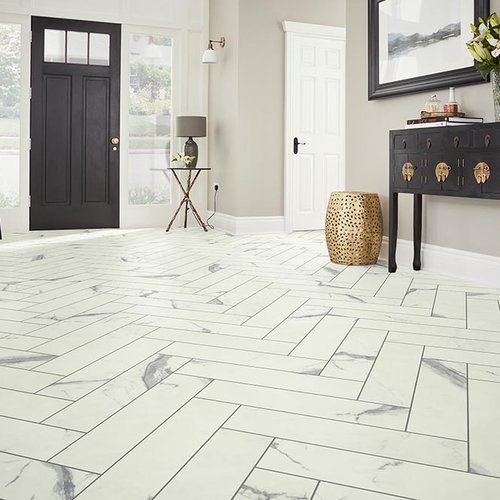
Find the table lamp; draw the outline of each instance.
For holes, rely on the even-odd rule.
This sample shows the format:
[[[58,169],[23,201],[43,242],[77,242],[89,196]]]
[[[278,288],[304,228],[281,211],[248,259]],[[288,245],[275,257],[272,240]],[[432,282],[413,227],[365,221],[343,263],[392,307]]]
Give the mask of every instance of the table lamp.
[[[184,145],[184,156],[193,156],[194,160],[189,165],[190,168],[196,168],[198,160],[198,146],[192,137],[206,137],[206,117],[202,116],[178,116],[176,119],[176,136],[179,137],[189,137],[188,138]]]

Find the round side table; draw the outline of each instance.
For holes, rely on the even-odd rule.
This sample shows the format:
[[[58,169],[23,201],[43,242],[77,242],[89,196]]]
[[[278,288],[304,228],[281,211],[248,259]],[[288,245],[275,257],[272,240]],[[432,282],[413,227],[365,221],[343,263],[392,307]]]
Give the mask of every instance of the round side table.
[[[374,193],[352,192],[332,192],[330,198],[326,214],[325,233],[330,260],[335,263],[351,265],[368,265],[377,263],[381,247],[383,230],[381,206],[378,194]]]

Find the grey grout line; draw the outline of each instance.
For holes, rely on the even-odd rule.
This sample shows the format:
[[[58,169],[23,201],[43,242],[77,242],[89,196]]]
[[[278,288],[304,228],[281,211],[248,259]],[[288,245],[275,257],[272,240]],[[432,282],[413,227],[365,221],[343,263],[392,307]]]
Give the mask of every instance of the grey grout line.
[[[332,359],[351,332],[356,326],[358,319],[355,319],[355,320],[353,324],[342,340],[326,362],[319,374],[321,376],[324,370],[330,363]],[[331,378],[333,377],[328,377]]]
[[[234,500],[236,496],[242,487],[243,487],[250,476],[256,468],[258,464],[262,459],[269,449],[273,443],[274,442],[274,438],[273,437],[270,441],[268,445],[257,460],[254,465],[244,479],[240,484],[233,495],[230,500]],[[236,430],[235,430],[234,432],[240,432]]]
[[[380,353],[387,340],[388,334],[389,336],[389,331],[387,331],[386,335],[383,340],[373,362],[373,363],[359,392],[358,397],[355,399],[359,399],[370,376],[378,359]]]
[[[109,380],[85,394],[77,399],[72,401],[72,404],[78,402],[93,393],[101,389],[106,385],[121,376],[128,371],[131,370],[149,358],[158,355],[161,350],[160,348],[159,350],[149,356],[148,356],[129,368],[128,368]],[[107,417],[106,419],[101,421],[93,427],[88,431],[84,431],[87,433],[90,432],[103,422],[128,406],[143,395],[145,394],[154,387],[165,380],[169,377],[177,372],[181,368],[185,366],[190,361],[188,360],[184,364],[178,367],[178,368],[171,372],[164,378],[149,388],[145,391],[134,398]],[[68,407],[59,410],[50,416],[40,422],[45,425],[46,425],[45,421],[50,418],[56,415],[64,410],[69,408],[72,405],[68,405]]]
[[[152,498],[151,500],[154,500],[165,488],[197,455],[221,429],[222,429],[224,424],[234,415],[239,408],[239,404],[234,410],[214,432],[207,438],[204,442],[195,452],[180,468],[160,489]]]
[[[316,480],[317,482],[312,494],[310,498],[306,500],[314,500],[316,494],[318,490],[321,483],[321,481],[317,480]],[[304,479],[308,479],[310,478],[306,478]],[[295,476],[298,477],[300,476]]]
[[[146,439],[153,434],[156,430],[167,422],[170,418],[176,414],[194,399],[198,393],[196,393],[173,412],[169,415],[164,420],[141,439],[124,454],[104,471],[100,475],[102,476],[118,463],[121,460],[132,452],[138,446]],[[58,463],[52,460],[58,455],[86,436],[92,431],[87,431],[89,432],[85,433],[73,442],[60,450],[48,460],[56,464]],[[211,380],[204,388],[200,389],[200,391],[212,383]],[[99,425],[108,420],[111,416],[100,423]]]
[[[249,431],[244,431],[240,429],[234,429],[230,427],[223,427],[224,429],[233,430],[247,434],[274,438],[275,441],[283,441],[301,444],[332,450],[336,450],[352,454],[386,459],[391,460],[397,460],[406,463],[416,464],[434,469],[446,470],[461,474],[469,474],[469,471],[454,468],[437,465],[411,460],[396,458],[390,455],[382,455],[354,450],[331,445],[320,444],[277,436],[272,436],[268,434]],[[477,474],[483,477],[496,477],[494,476],[488,476]],[[320,479],[319,477],[314,479]]]
[[[414,384],[413,390],[408,413],[405,428],[405,432],[409,431],[408,430],[408,426],[410,421],[411,413],[418,383],[419,379],[420,372],[423,361],[424,351],[425,349],[423,345],[421,351],[421,352],[417,374]]]

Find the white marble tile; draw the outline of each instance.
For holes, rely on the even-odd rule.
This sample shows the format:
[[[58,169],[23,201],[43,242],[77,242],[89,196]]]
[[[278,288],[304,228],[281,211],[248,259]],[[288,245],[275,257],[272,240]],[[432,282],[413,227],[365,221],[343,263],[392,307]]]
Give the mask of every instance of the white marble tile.
[[[289,355],[293,356],[323,360],[328,361],[339,347],[355,324],[355,320],[350,318],[346,318],[329,315],[323,318],[296,347]]]
[[[298,343],[324,318],[331,308],[328,306],[313,306],[307,303],[300,307],[281,323],[270,332],[265,338],[272,339],[281,341]]]
[[[417,288],[412,282],[405,296],[401,305],[404,307],[408,307],[432,309],[434,302],[437,290],[437,285],[422,285]]]
[[[4,333],[8,333],[24,335],[37,330],[40,326],[23,322],[16,321],[12,320],[0,319],[0,332]]]
[[[388,277],[387,273],[372,273],[368,271],[357,281],[353,287],[353,292],[359,289],[372,291],[377,292],[387,279]]]
[[[200,393],[197,397],[249,406],[277,410],[286,412],[337,420],[404,430],[408,414],[408,409],[399,407],[369,403],[340,398],[317,395],[266,387],[216,380]]]
[[[403,344],[395,344],[385,343],[380,351],[372,370],[360,395],[361,400],[376,402],[391,405],[409,407],[411,403],[417,376],[423,351],[423,347]]]
[[[469,500],[477,497],[479,491],[483,498],[497,498],[500,493],[500,479],[487,477],[451,470],[361,454],[318,446],[281,440],[276,440],[258,465],[261,467],[286,473],[342,484],[348,486],[415,499],[450,500]]]
[[[467,327],[472,329],[487,330],[498,332],[500,328],[500,309],[499,302],[495,300],[482,300],[467,296]]]
[[[447,437],[453,439],[467,440],[467,382],[466,365],[462,363],[447,362],[433,359],[424,358],[422,361],[408,423],[408,431],[431,435]]]
[[[152,331],[153,328],[135,325],[130,325],[119,329],[73,350],[41,365],[39,369],[44,372],[62,375],[68,375],[82,368],[98,359],[111,353],[116,350],[124,347],[134,341],[139,339]]]
[[[270,283],[266,282],[255,281],[252,277],[246,276],[247,281],[243,284],[219,296],[218,295],[218,299],[223,305],[234,306],[245,300],[260,291],[267,287]],[[202,292],[206,294],[206,291]]]
[[[500,367],[489,366],[485,366],[470,364],[468,367],[468,375],[469,379],[481,380],[495,382],[500,382]]]
[[[357,380],[364,382],[367,378],[383,343],[387,335],[386,331],[380,330],[373,330],[358,328],[354,327],[339,347],[322,372],[321,376],[336,377]]]
[[[500,367],[500,354],[495,354],[466,350],[462,350],[455,348],[425,347],[425,357],[431,359],[435,359],[447,361],[453,361],[489,366]]]
[[[0,347],[11,349],[26,350],[34,349],[38,352],[44,352],[36,348],[40,347],[42,349],[44,344],[47,342],[47,339],[43,338],[25,335],[20,335],[8,333],[0,333]]]
[[[7,366],[26,369],[34,368],[55,358],[55,356],[53,355],[42,353],[3,348],[0,347],[0,366]]]
[[[432,312],[432,317],[451,318],[466,320],[466,296],[465,292],[444,290],[438,287],[434,305]]]
[[[178,375],[171,375],[118,412],[53,458],[54,463],[98,473],[102,473],[111,466],[151,432],[191,399],[204,387],[208,384],[210,380]],[[99,454],[95,453],[96,448],[100,450]]]
[[[318,377],[314,375],[294,373],[290,372],[210,361],[193,360],[179,370],[179,373],[221,380],[232,381],[267,387],[272,387],[301,392],[355,399],[362,386],[361,382],[339,379]]]
[[[265,500],[269,499],[276,500],[311,500],[313,494],[317,485],[317,481],[309,479],[256,468],[251,473],[234,497],[234,500]]]
[[[348,266],[337,275],[333,278],[332,283],[335,286],[350,288],[352,287],[364,276],[368,269],[366,266]]]
[[[500,354],[500,337],[499,342],[478,340],[453,337],[443,337],[435,335],[416,334],[397,332],[390,332],[387,338],[387,342],[393,342],[434,347],[441,347],[451,349],[469,350],[472,351]]]
[[[172,308],[164,308],[160,305],[157,307],[140,305],[142,306],[133,306],[128,309],[127,312],[140,315],[149,316],[157,316],[176,319],[182,319],[194,321],[204,321],[220,323],[225,323],[233,325],[242,325],[249,317],[242,315],[237,315],[232,313],[233,309],[229,309],[230,312],[224,312],[224,313],[200,311],[176,309]]]
[[[154,497],[192,457],[235,410],[235,405],[198,400],[194,399],[160,426],[121,460],[112,467],[79,496],[78,500],[148,500]]]
[[[70,401],[24,392],[20,392],[15,390],[5,389],[0,388],[0,415],[15,418],[36,422],[40,422],[53,414],[69,405]]]
[[[400,431],[326,419],[241,406],[223,427],[236,430],[335,448],[388,458],[432,465],[465,471],[467,470],[467,446],[464,442],[404,432]]]
[[[263,309],[285,294],[285,291],[278,289],[266,287],[250,296],[233,307],[229,311],[229,313],[237,315],[252,316],[256,315]]]
[[[474,380],[469,380],[469,415],[470,449],[470,471],[479,474],[485,474],[500,477],[500,462],[499,458],[500,438],[500,384],[497,382],[493,382]]]
[[[166,485],[156,497],[157,500],[181,499],[186,500],[200,500],[200,486],[203,485],[203,497],[208,498],[219,499],[232,498],[246,478],[249,470],[253,468],[271,443],[272,438],[222,429],[215,434],[171,481]]]
[[[132,315],[125,312],[115,314],[104,318],[96,322],[50,341],[43,344],[37,351],[59,356],[95,340],[105,335],[129,324],[140,318],[140,316]]]
[[[12,455],[0,453],[0,497],[10,500],[45,499],[49,500],[64,499],[72,499],[99,476],[88,472],[67,468],[53,464]]]
[[[400,500],[405,497],[389,495],[383,493],[379,493],[369,490],[355,488],[324,482],[320,482],[317,490],[314,496],[314,500],[392,500]]]
[[[151,339],[139,339],[104,357],[67,376],[62,378],[39,392],[41,394],[75,400],[80,398],[106,383],[126,370],[152,355],[169,343],[163,341]]]
[[[205,346],[177,342],[161,350],[164,353],[170,355],[209,361],[215,361],[249,366],[261,368],[266,368],[306,374],[318,375],[324,366],[325,362],[313,359],[301,358],[280,355],[223,348],[219,347]]]
[[[0,451],[8,453],[16,454],[31,458],[42,460],[48,460],[54,455],[81,437],[82,433],[60,428],[0,416]]]
[[[245,324],[249,326],[268,328],[274,328],[292,314],[306,302],[306,299],[301,298],[284,296],[279,298],[248,320]]]
[[[413,280],[410,278],[398,276],[397,274],[391,274],[384,283],[382,287],[378,291],[376,295],[377,297],[396,298],[402,300],[404,299]]]
[[[26,392],[34,393],[60,380],[62,377],[57,375],[35,372],[28,370],[16,368],[9,366],[0,366],[0,387]]]
[[[89,431],[112,415],[118,412],[132,401],[146,392],[173,373],[189,361],[183,358],[176,358],[162,354],[155,354],[126,371],[112,380],[101,386],[46,420],[46,423],[53,425],[85,432]]]
[[[204,333],[192,332],[185,330],[178,330],[161,328],[156,330],[147,336],[149,338],[161,339],[169,341],[228,348],[246,351],[253,351],[286,355],[295,347],[294,343],[269,340],[267,338],[263,340],[250,338],[244,338],[240,336],[222,335],[211,333]]]

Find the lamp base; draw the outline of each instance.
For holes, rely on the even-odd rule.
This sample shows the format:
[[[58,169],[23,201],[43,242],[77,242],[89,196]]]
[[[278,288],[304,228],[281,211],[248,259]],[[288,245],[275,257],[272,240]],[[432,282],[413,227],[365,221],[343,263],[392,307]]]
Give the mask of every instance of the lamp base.
[[[198,160],[198,146],[196,142],[194,141],[192,137],[189,137],[187,141],[185,142],[184,147],[184,155],[187,156],[193,156],[194,160],[186,166],[189,168],[196,168],[196,167]]]

